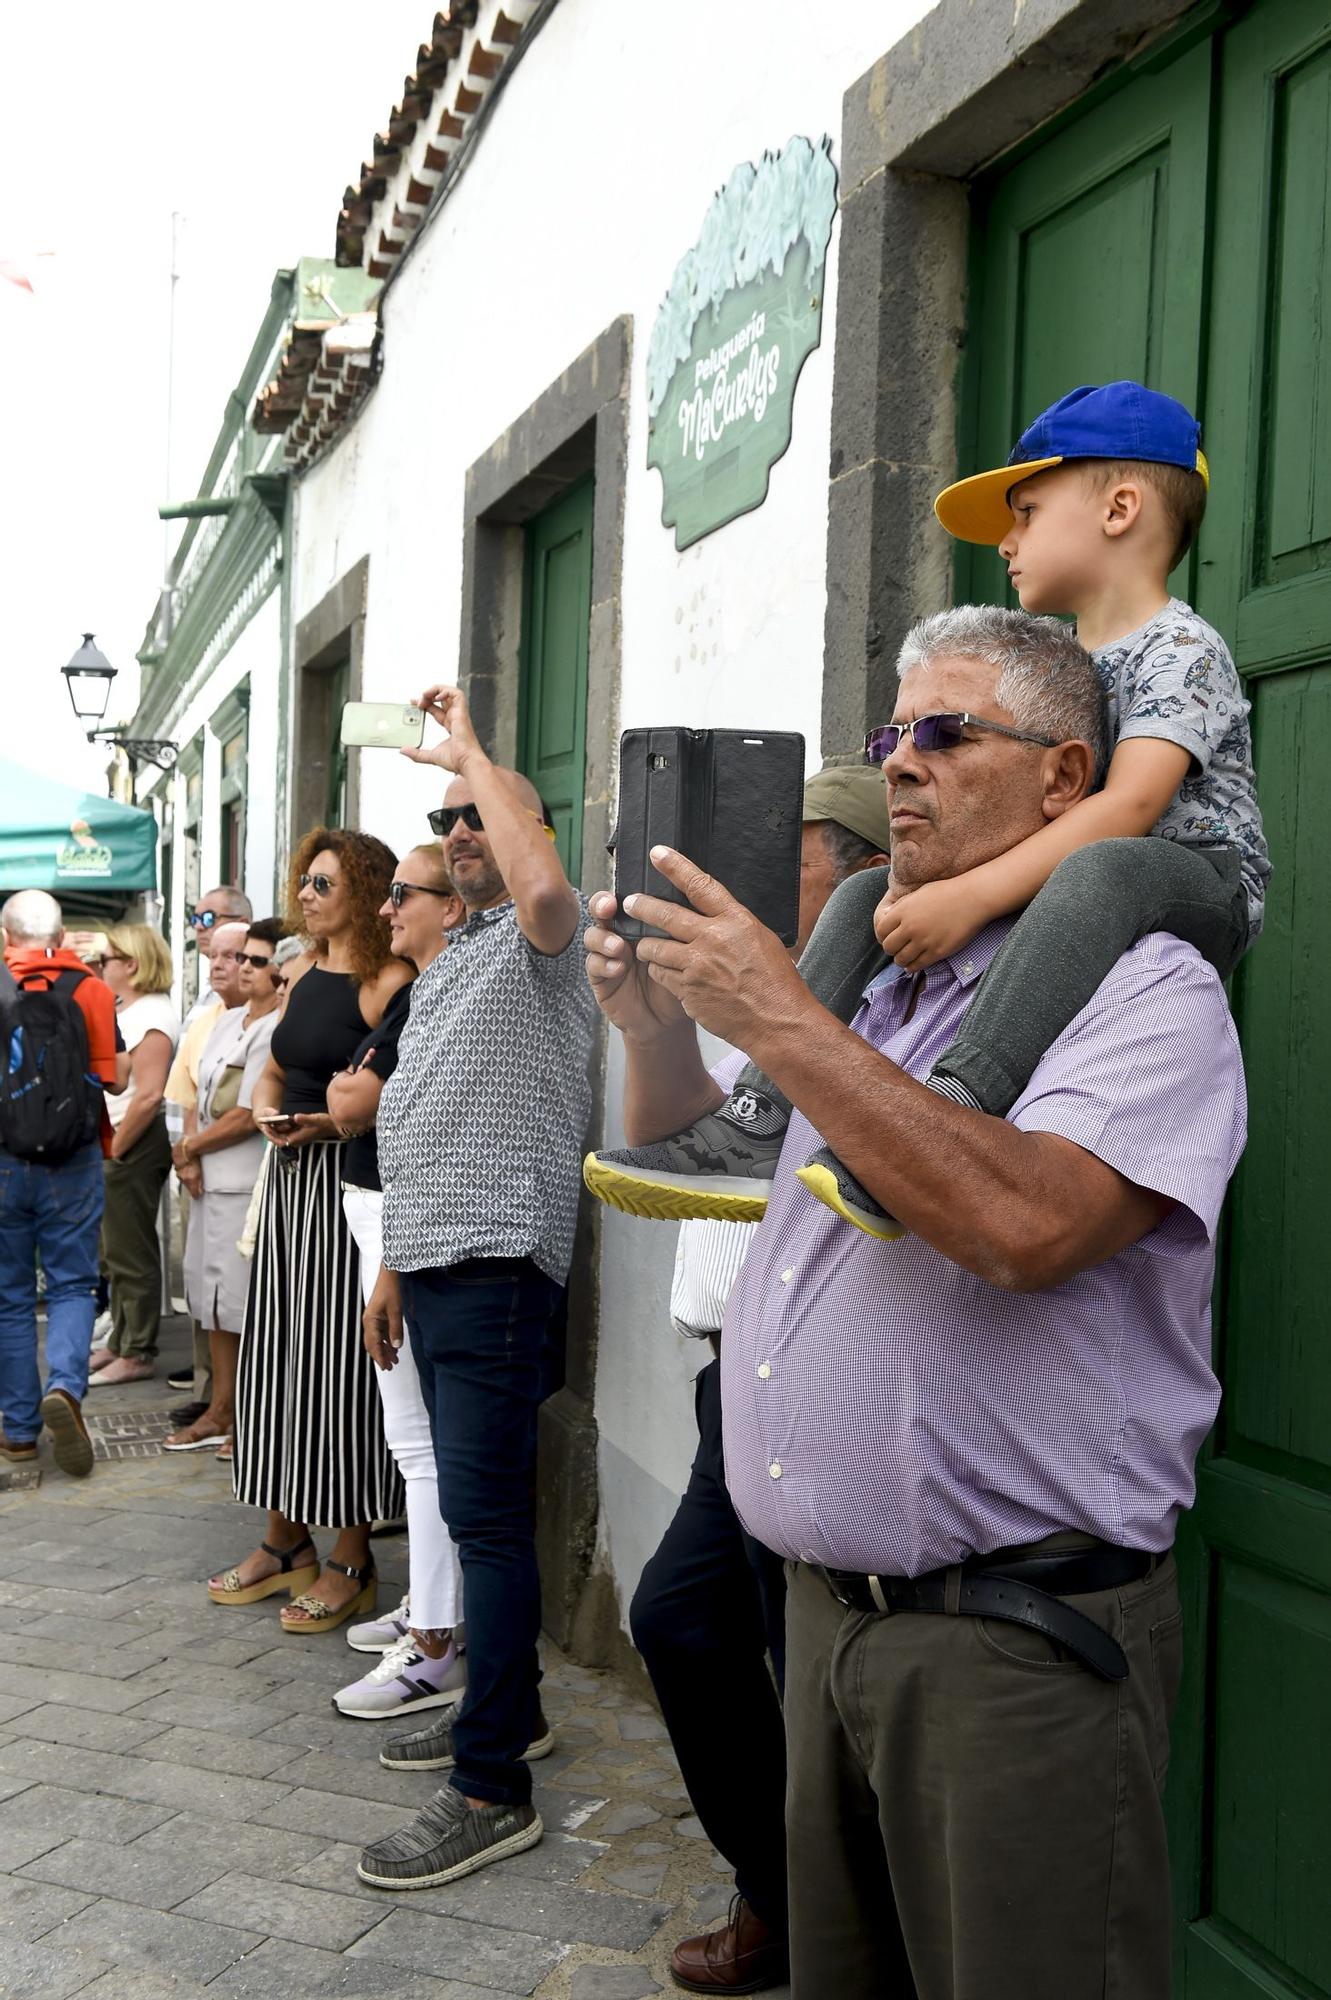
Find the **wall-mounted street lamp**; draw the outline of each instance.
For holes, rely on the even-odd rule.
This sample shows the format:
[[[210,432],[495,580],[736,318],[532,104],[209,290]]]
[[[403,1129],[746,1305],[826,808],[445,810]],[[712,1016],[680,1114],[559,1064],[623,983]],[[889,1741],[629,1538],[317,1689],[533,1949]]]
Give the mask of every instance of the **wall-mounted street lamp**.
[[[118,673],[96,645],[93,633],[83,633],[83,644],[60,670],[66,681],[75,715],[84,724],[98,724],[104,719],[109,701],[111,684]],[[179,750],[173,742],[163,739],[142,739],[115,729],[89,727],[86,732],[89,741],[105,740],[123,750],[130,764],[132,777],[139,761],[155,763],[162,770],[173,769]]]

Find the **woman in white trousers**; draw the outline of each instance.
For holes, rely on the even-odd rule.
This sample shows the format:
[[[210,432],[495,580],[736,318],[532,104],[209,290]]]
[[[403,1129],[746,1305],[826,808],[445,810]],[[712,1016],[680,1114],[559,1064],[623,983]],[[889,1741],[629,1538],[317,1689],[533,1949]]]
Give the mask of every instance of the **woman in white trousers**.
[[[347,1636],[354,1650],[381,1653],[379,1665],[334,1696],[335,1705],[346,1715],[370,1720],[457,1701],[465,1689],[465,1670],[456,1634],[462,1618],[462,1576],[457,1550],[440,1515],[436,1467],[429,1421],[409,1340],[404,1340],[388,1369],[375,1353],[386,1440],[405,1483],[409,1545],[409,1592],[395,1615],[351,1628]],[[382,1085],[396,1066],[397,1038],[408,1016],[411,986],[394,997],[378,1029],[366,1037],[350,1068],[332,1079],[327,1108],[349,1143],[343,1167],[342,1200],[347,1223],[360,1252],[363,1297],[368,1300],[382,1264],[382,1202],[373,1129]],[[382,913],[389,920],[392,952],[425,970],[446,946],[446,934],[466,913],[448,881],[438,845],[416,848],[403,857]]]

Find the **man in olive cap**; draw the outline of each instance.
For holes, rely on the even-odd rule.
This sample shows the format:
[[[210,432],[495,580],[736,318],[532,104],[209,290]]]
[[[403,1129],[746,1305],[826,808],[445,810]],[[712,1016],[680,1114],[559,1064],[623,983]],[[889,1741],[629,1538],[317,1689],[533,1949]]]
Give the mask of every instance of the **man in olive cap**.
[[[749,1992],[784,1982],[788,1976],[784,1815],[785,1763],[784,1732],[777,1686],[784,1674],[784,1576],[780,1560],[743,1533],[725,1487],[718,1350],[724,1306],[754,1232],[745,1224],[695,1219],[680,1225],[671,1306],[674,1328],[686,1337],[710,1340],[713,1352],[694,1385],[699,1442],[686,1492],[662,1542],[643,1572],[630,1612],[633,1638],[652,1679],[692,1805],[713,1844],[735,1870],[736,1892],[724,1927],[680,1942],[670,1966],[676,1984],[700,1993]],[[805,790],[797,957],[834,889],[851,874],[885,863],[890,838],[882,771],[860,763],[827,766],[808,781]],[[735,1051],[714,1072],[727,1089],[745,1060]]]

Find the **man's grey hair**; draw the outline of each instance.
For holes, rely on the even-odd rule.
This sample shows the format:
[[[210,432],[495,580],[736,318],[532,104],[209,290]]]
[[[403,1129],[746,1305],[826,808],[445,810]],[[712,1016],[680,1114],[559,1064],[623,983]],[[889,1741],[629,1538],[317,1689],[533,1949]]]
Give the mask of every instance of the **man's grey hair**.
[[[246,894],[235,885],[224,884],[207,892],[199,901],[212,901],[219,904],[217,914],[248,922],[254,917],[252,903]]]
[[[1109,723],[1104,690],[1094,663],[1067,624],[1055,618],[986,605],[961,605],[918,621],[905,636],[897,663],[899,677],[948,656],[978,661],[996,670],[995,699],[1023,729],[1061,741],[1080,740],[1091,744],[1095,758],[1095,783],[1101,782],[1109,755]]]
[[[835,820],[825,820],[820,823],[823,827],[826,844],[837,886],[861,867],[873,854],[883,852],[875,843]]]
[[[59,943],[64,927],[61,907],[54,897],[41,890],[31,889],[17,892],[9,897],[0,909],[0,928],[16,943],[55,945]]]

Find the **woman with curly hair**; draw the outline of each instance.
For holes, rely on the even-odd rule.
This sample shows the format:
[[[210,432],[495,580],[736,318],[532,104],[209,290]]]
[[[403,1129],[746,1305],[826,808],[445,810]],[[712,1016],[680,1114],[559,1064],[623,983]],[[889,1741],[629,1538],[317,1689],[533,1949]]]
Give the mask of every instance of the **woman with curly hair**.
[[[294,1599],[280,1614],[284,1631],[331,1632],[357,1612],[373,1612],[377,1590],[369,1543],[370,1522],[403,1512],[403,1490],[384,1441],[380,1399],[361,1337],[359,1259],[341,1204],[342,1143],[325,1108],[327,1088],[410,973],[390,956],[388,923],[379,916],[397,861],[385,844],[364,833],[319,827],[303,839],[292,861],[289,922],[312,942],[313,955],[292,978],[264,1073],[252,1095],[255,1120],[277,1150],[264,1188],[240,1354],[233,1438],[237,1498],[268,1511],[267,1533],[259,1549],[207,1585],[214,1603],[240,1605],[284,1591]],[[323,1575],[309,1531],[314,1524],[338,1533]]]

